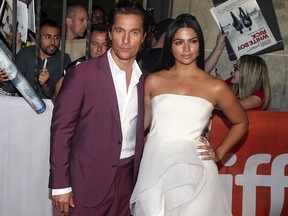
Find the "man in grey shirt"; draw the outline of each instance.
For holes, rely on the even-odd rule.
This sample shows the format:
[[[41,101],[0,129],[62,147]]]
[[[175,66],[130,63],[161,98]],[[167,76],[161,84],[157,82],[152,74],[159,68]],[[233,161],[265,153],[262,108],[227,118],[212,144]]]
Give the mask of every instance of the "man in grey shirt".
[[[16,56],[15,64],[20,72],[22,73],[32,87],[34,88],[41,98],[50,99],[53,91],[58,80],[62,77],[61,62],[61,51],[59,51],[60,43],[61,39],[60,32],[60,28],[58,24],[52,20],[48,19],[42,21],[40,27],[40,34],[39,55],[37,60],[39,63],[39,71],[35,71],[36,64],[36,47],[35,45],[23,48],[19,52]],[[10,92],[17,92],[17,90],[12,84],[9,80],[8,75],[2,72],[0,79],[1,86],[5,91]],[[64,63],[65,68],[71,60],[68,54],[65,54]]]

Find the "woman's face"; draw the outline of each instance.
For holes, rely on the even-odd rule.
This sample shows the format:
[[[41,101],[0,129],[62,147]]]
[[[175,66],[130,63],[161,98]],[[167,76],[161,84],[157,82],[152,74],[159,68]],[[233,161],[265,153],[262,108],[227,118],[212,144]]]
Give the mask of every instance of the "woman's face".
[[[236,60],[238,61],[234,64],[230,74],[231,74],[232,77],[231,82],[231,83],[235,84],[239,84],[240,74],[239,70],[240,68],[240,60]]]
[[[199,41],[198,36],[194,29],[188,27],[184,27],[179,29],[178,29],[174,35],[172,43],[172,52],[176,62],[187,65],[192,63],[193,62],[197,63],[196,62],[195,60],[197,59],[199,51]]]

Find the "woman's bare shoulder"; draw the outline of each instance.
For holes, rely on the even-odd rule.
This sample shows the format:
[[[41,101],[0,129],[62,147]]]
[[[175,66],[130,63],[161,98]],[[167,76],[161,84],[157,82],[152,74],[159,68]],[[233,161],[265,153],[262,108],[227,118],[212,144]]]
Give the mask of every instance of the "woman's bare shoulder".
[[[222,80],[218,78],[214,77],[210,75],[209,75],[204,79],[206,80],[205,83],[209,86],[210,86],[213,91],[218,90],[224,90],[228,88],[229,89],[230,89],[226,83]]]
[[[165,76],[167,72],[166,70],[162,70],[154,73],[149,74],[147,78],[146,77],[146,82],[161,82],[164,78],[165,80]]]

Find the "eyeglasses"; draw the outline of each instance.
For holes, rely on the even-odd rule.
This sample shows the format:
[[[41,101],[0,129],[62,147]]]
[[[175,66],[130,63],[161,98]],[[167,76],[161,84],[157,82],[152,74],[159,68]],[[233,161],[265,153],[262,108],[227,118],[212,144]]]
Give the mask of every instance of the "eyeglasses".
[[[236,64],[233,64],[233,70],[235,71],[239,71],[240,67]]]

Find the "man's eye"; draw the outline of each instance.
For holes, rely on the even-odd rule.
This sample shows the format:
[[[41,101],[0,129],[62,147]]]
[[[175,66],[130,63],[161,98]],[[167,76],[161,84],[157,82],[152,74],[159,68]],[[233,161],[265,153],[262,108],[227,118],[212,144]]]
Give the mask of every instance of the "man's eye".
[[[132,31],[131,34],[135,36],[136,36],[140,33],[137,31]]]

